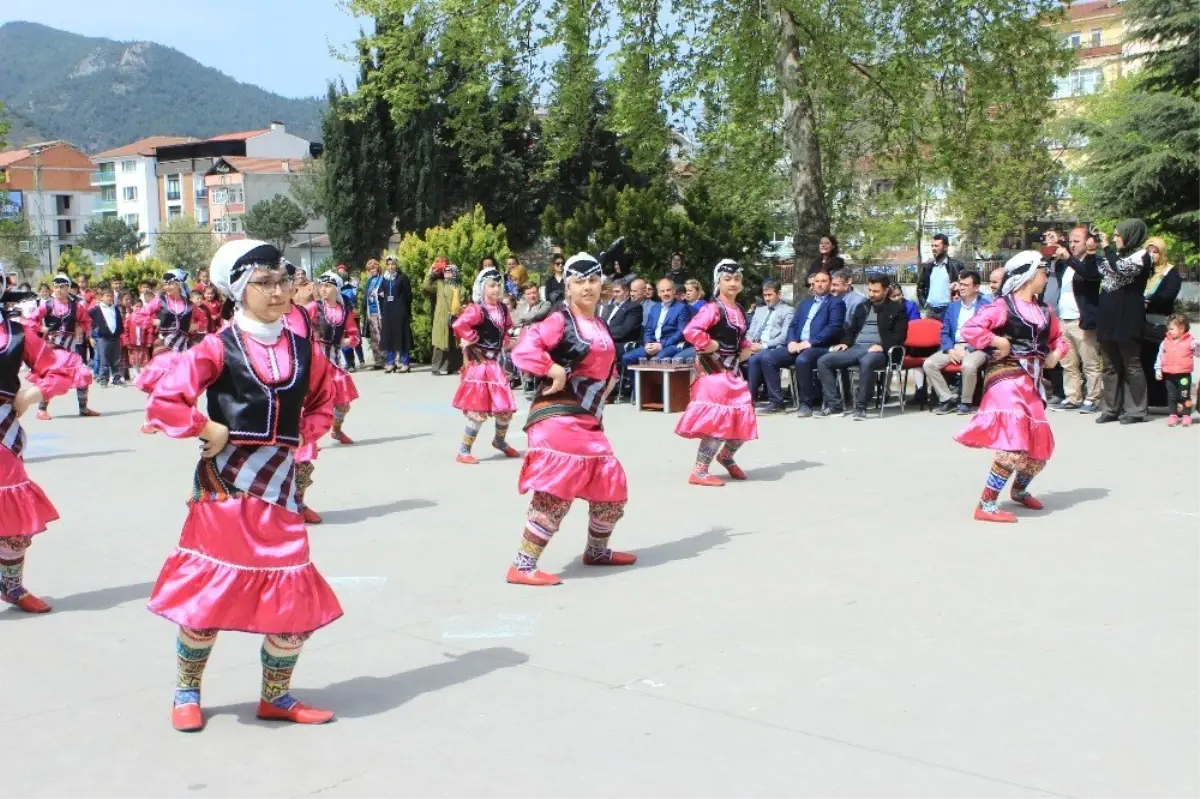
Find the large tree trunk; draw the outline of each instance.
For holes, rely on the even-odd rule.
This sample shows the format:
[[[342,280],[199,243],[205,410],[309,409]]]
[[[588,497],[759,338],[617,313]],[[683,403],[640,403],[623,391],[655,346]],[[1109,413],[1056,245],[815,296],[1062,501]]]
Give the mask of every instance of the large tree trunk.
[[[806,277],[808,265],[817,257],[820,238],[830,232],[828,214],[825,202],[819,142],[807,78],[803,67],[797,22],[792,12],[781,5],[775,10],[780,32],[775,58],[776,73],[783,101],[783,135],[789,158],[789,173],[797,225],[794,243],[795,259],[794,302],[799,303],[807,291]]]

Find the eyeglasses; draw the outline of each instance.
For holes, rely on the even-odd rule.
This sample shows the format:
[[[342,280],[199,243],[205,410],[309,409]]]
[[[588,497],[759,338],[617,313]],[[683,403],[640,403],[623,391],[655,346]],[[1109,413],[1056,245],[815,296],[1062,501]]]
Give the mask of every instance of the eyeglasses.
[[[293,284],[293,279],[284,277],[286,278],[251,281],[247,284],[253,286],[263,293],[269,295],[277,293],[281,293],[291,288]]]

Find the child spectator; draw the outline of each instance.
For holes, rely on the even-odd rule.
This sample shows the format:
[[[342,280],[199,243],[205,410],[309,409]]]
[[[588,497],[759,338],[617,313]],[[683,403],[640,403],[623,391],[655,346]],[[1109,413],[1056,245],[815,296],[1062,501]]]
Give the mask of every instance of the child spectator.
[[[1200,356],[1200,345],[1191,334],[1189,322],[1185,315],[1176,313],[1168,316],[1166,335],[1159,348],[1154,366],[1156,378],[1165,383],[1170,413],[1167,423],[1170,428],[1179,425],[1190,427],[1192,423],[1191,376],[1194,357]]]
[[[123,330],[121,310],[116,306],[112,289],[108,283],[103,282],[98,285],[95,296],[97,301],[88,312],[91,319],[91,327],[96,349],[97,377],[101,385],[122,385],[121,340]]]
[[[216,333],[221,326],[224,302],[220,294],[214,286],[210,284],[203,289],[203,305],[208,315],[207,333]]]
[[[143,293],[142,300],[133,304],[133,311],[127,319],[125,331],[125,345],[127,353],[127,361],[131,374],[131,378],[135,378],[150,360],[152,346],[155,336],[154,319],[144,311],[145,304],[154,299],[154,293],[147,288]]]

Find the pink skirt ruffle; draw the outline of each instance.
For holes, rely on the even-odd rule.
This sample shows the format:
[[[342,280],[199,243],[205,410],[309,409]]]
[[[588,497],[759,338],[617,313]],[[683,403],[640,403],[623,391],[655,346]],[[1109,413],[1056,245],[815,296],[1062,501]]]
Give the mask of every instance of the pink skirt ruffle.
[[[319,448],[317,442],[309,442],[296,449],[293,456],[296,463],[305,463],[314,462],[318,456]]]
[[[711,437],[726,440],[753,440],[758,438],[757,420],[746,381],[736,372],[723,372],[699,377],[692,383],[690,402],[676,426],[675,433],[682,437],[694,439]]]
[[[161,353],[151,359],[134,380],[134,385],[147,394],[151,394],[164,375],[171,372],[183,354],[172,349]]]
[[[498,362],[489,360],[481,363],[469,363],[465,368],[452,402],[453,407],[462,411],[470,411],[490,414],[513,413],[516,409],[515,400],[509,384],[508,376]]]
[[[334,592],[310,560],[307,532],[300,516],[282,507],[247,496],[227,500],[191,502],[179,543],[162,568],[148,605],[151,611],[178,624],[196,629],[231,630],[266,634],[303,633],[319,629],[340,617],[344,613]]]
[[[535,424],[527,430],[527,446],[519,478],[519,492],[540,491],[568,501],[578,498],[589,501],[606,502],[625,501],[628,497],[626,475],[599,423],[591,416],[562,416],[548,418]]]
[[[347,405],[360,398],[354,381],[350,374],[344,370],[335,366],[333,372],[334,405]]]
[[[44,532],[50,522],[59,520],[59,513],[39,486],[28,478],[23,461],[5,446],[0,446],[0,537],[17,536],[29,537]]]
[[[65,394],[74,389],[87,388],[93,381],[93,375],[78,354],[69,350],[53,349],[54,364],[38,378],[31,372],[25,376],[43,393],[44,399],[50,399]]]
[[[955,440],[969,447],[1011,452],[1023,452],[1037,460],[1048,460],[1054,452],[1054,437],[1045,413],[1045,405],[1028,377],[1019,377],[998,382],[985,392],[978,411],[963,430],[955,436]]]

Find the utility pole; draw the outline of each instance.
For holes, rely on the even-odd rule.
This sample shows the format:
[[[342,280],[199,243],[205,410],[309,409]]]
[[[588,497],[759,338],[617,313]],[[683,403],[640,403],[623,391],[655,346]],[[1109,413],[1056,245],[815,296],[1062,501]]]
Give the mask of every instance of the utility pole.
[[[34,210],[35,218],[33,230],[37,255],[40,262],[43,246],[47,252],[47,271],[51,276],[54,272],[53,251],[49,245],[48,236],[45,231],[44,197],[42,189],[42,175],[41,154],[47,148],[43,145],[34,145],[29,148],[34,158]]]

